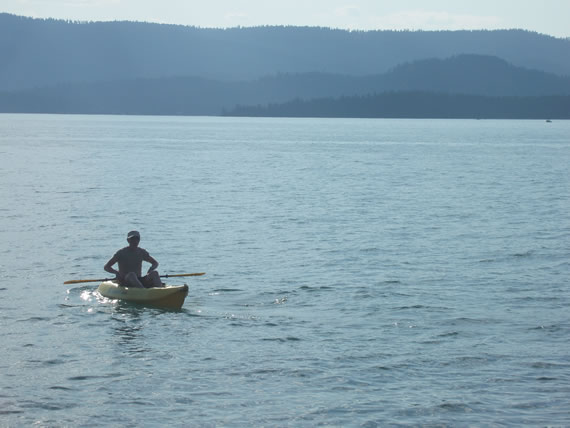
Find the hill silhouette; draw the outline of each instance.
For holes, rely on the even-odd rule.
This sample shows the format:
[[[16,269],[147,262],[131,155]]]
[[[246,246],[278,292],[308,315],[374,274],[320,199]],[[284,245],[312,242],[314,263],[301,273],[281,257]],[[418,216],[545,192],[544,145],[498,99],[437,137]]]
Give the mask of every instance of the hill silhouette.
[[[177,77],[150,79],[134,79],[105,82],[74,84],[63,84],[50,87],[0,93],[0,112],[90,113],[125,114],[217,115],[232,110],[238,105],[260,105],[277,104],[297,99],[333,98],[343,96],[361,96],[385,92],[412,91],[489,96],[525,96],[570,95],[570,78],[513,66],[498,58],[473,55],[460,55],[443,60],[435,59],[417,61],[399,66],[384,74],[363,77],[320,73],[279,74],[248,81],[220,81],[198,77]]]
[[[514,66],[506,61],[493,56],[471,55],[459,55],[446,59],[427,59],[401,65],[377,79],[381,82],[378,89],[386,91],[401,90],[413,90],[495,96],[548,95],[570,94],[570,77],[563,77],[540,71]]]
[[[215,29],[133,22],[71,22],[51,19],[45,20],[0,14],[0,90],[5,91],[50,86],[61,84],[188,76],[227,81],[250,80],[280,73],[303,73],[312,72],[358,76],[366,76],[384,73],[400,64],[428,58],[443,58],[466,53],[499,57],[518,67],[526,67],[561,75],[570,75],[570,41],[521,30],[473,31],[350,31],[310,27],[266,27]]]

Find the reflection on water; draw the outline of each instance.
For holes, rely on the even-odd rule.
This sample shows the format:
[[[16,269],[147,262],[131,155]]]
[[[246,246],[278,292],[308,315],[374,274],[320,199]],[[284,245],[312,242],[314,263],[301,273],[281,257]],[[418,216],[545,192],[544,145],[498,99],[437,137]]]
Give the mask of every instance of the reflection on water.
[[[147,352],[151,349],[145,345],[142,332],[143,326],[133,326],[126,324],[115,326],[113,329],[114,335],[116,342],[120,347],[121,353],[132,354],[137,354]]]
[[[112,331],[114,341],[120,354],[134,355],[149,352],[151,349],[147,346],[144,334],[145,321],[141,318],[145,315],[146,308],[136,306],[119,301],[116,301],[113,309],[112,322],[113,320]]]

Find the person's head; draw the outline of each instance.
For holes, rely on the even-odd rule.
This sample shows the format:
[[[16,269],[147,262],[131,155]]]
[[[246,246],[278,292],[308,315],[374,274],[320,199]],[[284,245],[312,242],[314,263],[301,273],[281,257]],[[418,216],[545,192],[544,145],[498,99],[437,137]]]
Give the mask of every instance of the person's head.
[[[137,246],[140,241],[140,233],[137,231],[130,231],[127,236],[127,240],[130,245],[133,246]]]

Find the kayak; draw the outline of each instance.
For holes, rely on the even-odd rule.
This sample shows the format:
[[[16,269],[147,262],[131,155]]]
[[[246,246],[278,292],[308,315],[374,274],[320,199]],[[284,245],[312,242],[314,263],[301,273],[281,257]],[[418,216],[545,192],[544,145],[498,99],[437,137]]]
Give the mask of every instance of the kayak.
[[[188,293],[188,285],[176,286],[168,286],[152,288],[123,287],[112,281],[103,281],[98,288],[98,292],[103,296],[110,299],[116,299],[139,304],[155,306],[160,308],[177,309],[181,308]]]

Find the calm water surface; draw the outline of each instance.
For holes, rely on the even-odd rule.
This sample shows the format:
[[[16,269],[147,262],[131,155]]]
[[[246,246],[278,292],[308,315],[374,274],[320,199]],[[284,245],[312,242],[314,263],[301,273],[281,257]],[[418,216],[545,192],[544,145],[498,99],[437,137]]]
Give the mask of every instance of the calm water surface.
[[[488,426],[570,426],[570,122],[500,121],[346,120],[0,115],[0,336],[0,426],[405,426],[409,425]],[[96,291],[97,283],[63,286],[67,279],[106,278],[101,266],[123,245],[130,229],[141,230],[142,244],[160,263],[160,273],[208,272],[205,277],[183,279],[191,290],[182,311],[165,311],[104,300]]]

